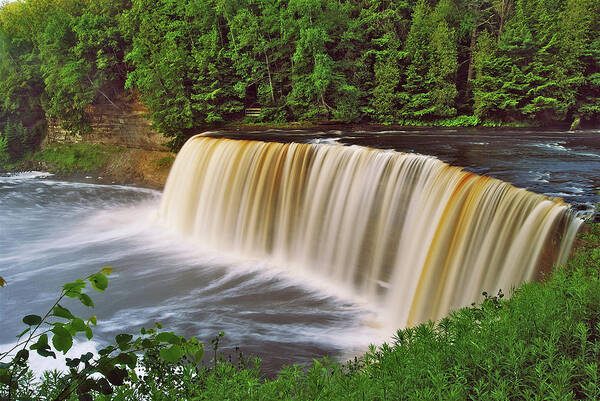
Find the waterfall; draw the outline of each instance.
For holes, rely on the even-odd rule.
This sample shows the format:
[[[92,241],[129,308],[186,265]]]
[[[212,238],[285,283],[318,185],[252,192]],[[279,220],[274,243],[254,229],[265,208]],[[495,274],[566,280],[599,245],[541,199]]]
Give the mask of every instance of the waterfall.
[[[307,270],[380,306],[388,323],[403,327],[446,316],[449,312],[479,299],[483,290],[493,293],[500,288],[506,292],[524,281],[535,279],[541,268],[565,262],[581,222],[562,200],[539,195],[495,179],[470,173],[429,156],[354,146],[268,142],[224,139],[196,136],[188,141],[177,157],[166,184],[159,215],[168,226],[216,250],[279,261],[282,268]]]

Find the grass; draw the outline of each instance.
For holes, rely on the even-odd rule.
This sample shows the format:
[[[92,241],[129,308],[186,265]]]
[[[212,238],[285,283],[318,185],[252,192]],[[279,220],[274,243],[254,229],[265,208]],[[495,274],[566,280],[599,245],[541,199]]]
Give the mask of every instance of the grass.
[[[398,121],[378,122],[367,123],[363,122],[351,123],[332,120],[303,121],[293,122],[278,122],[260,121],[246,118],[241,120],[228,122],[222,127],[236,129],[251,129],[255,128],[260,129],[300,129],[321,128],[335,126],[367,126],[376,131],[377,127],[382,127],[391,126],[397,128],[453,128],[468,127],[491,128],[530,128],[540,125],[533,121],[523,121],[507,122],[487,120],[482,120],[473,115],[458,115],[458,116],[433,120],[403,119]]]
[[[64,174],[79,173],[89,173],[98,171],[102,169],[106,166],[112,155],[123,151],[123,148],[119,147],[98,144],[78,143],[66,143],[62,144],[54,143],[47,146],[33,156],[33,161],[41,163],[51,171]]]
[[[173,155],[169,155],[162,158],[158,159],[153,162],[156,169],[160,171],[168,169],[172,166],[175,160],[175,156]]]

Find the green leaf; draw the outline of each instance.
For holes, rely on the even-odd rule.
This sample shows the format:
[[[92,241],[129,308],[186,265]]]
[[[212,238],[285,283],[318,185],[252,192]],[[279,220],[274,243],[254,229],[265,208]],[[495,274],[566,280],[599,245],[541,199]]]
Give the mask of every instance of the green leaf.
[[[29,351],[26,349],[22,349],[17,352],[17,353],[14,360],[19,364],[24,365],[25,363],[29,358]]]
[[[106,378],[100,378],[97,383],[98,387],[98,389],[101,394],[108,395],[113,393],[113,389],[112,387]]]
[[[94,308],[94,304],[90,296],[84,293],[83,293],[79,295],[79,299],[83,305],[89,307]]]
[[[115,358],[118,363],[128,366],[130,369],[134,369],[136,367],[137,363],[137,355],[132,352],[127,353],[127,352],[119,354],[116,358]]]
[[[93,358],[93,354],[91,352],[87,352],[86,354],[81,355],[80,360],[81,358],[81,361],[85,363],[85,362],[89,362]]]
[[[97,325],[97,318],[94,314],[94,316],[92,316],[87,320],[94,325]]]
[[[31,351],[32,350],[36,350],[39,355],[43,357],[51,357],[56,358],[56,356],[54,352],[50,351],[50,348],[48,342],[48,338],[47,334],[42,334],[38,339],[38,341],[34,344],[30,346]]]
[[[52,313],[53,316],[59,317],[67,319],[73,319],[74,317],[70,311],[59,304],[53,308]]]
[[[164,348],[160,350],[160,356],[164,361],[173,363],[178,361],[184,354],[184,351],[182,347],[178,345],[174,345],[169,348]]]
[[[10,382],[11,375],[10,374],[8,370],[9,369],[0,369],[0,384],[3,384],[8,385]]]
[[[50,351],[47,349],[37,349],[37,353],[41,356],[44,357],[52,357],[55,359],[56,359],[56,355],[54,352]]]
[[[56,350],[61,351],[65,353],[72,347],[73,343],[72,335],[68,330],[61,326],[53,326],[55,327],[51,330],[54,334],[53,339],[52,337],[52,342]]]
[[[48,338],[47,334],[42,334],[38,339],[38,340],[35,344],[31,345],[30,349],[42,349],[47,348],[49,347],[48,342]]]
[[[115,350],[115,347],[113,346],[108,346],[98,351],[99,355],[103,356],[108,355]]]
[[[99,271],[102,273],[106,275],[110,275],[112,271],[113,270],[111,266],[107,266],[103,268]]]
[[[81,332],[85,331],[86,327],[85,323],[82,319],[78,318],[75,317],[71,322],[71,326],[75,332]]]
[[[126,363],[129,368],[133,370],[134,369],[136,368],[137,364],[138,357],[137,355],[133,353],[129,353],[129,361]]]
[[[194,360],[198,363],[200,362],[204,355],[204,351],[203,347],[199,347],[199,348],[194,354]]]
[[[118,345],[121,350],[126,350],[130,348],[130,346],[129,342],[132,340],[133,336],[129,334],[118,334],[115,339]]]
[[[75,359],[67,358],[66,359],[66,366],[72,368],[76,368],[80,363],[81,362],[79,358],[73,358]]]
[[[30,328],[27,328],[18,335],[17,334],[17,338],[20,338],[28,332],[30,331]]]
[[[36,315],[27,315],[22,319],[23,323],[24,323],[29,326],[35,326],[39,325],[42,321],[42,319],[40,316]]]
[[[87,339],[90,340],[91,340],[93,336],[93,332],[91,328],[88,326],[86,326],[85,329],[85,334]]]
[[[131,341],[133,337],[132,335],[128,334],[118,334],[115,338],[116,341],[119,345],[127,343]]]
[[[117,386],[120,386],[124,384],[124,380],[127,376],[127,372],[125,369],[119,368],[115,368],[111,370],[105,375],[108,380],[113,384]]]
[[[163,342],[167,343],[171,342],[176,335],[174,333],[170,332],[160,332],[156,337],[156,338],[159,342]]]
[[[77,388],[77,392],[81,394],[86,394],[90,392],[92,390],[96,388],[96,382],[93,378],[88,378]]]
[[[90,276],[88,280],[89,280],[93,288],[100,292],[102,292],[107,288],[108,284],[108,280],[106,276],[102,273],[97,273],[91,276]]]
[[[64,284],[62,288],[65,293],[65,295],[69,297],[74,298],[78,297],[81,293],[82,289],[85,288],[86,285],[84,281],[80,279],[79,279],[74,282]]]

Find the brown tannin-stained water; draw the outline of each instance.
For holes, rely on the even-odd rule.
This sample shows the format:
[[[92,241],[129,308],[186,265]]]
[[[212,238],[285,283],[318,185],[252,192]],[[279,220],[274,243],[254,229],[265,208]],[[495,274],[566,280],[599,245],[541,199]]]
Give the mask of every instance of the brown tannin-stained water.
[[[600,168],[599,133],[564,133],[548,131],[437,131],[419,132],[333,132],[286,131],[254,133],[221,132],[212,136],[300,143],[287,145],[199,138],[181,150],[164,195],[158,192],[132,187],[58,181],[47,175],[34,173],[0,177],[0,273],[9,283],[0,293],[1,344],[10,344],[21,330],[21,316],[42,312],[51,305],[63,283],[91,273],[108,264],[116,269],[106,294],[94,296],[96,310],[76,310],[83,315],[98,314],[99,323],[94,341],[104,343],[122,331],[135,331],[159,321],[168,329],[209,342],[219,331],[225,331],[224,348],[236,347],[262,357],[266,373],[274,374],[283,364],[304,363],[325,355],[344,359],[390,337],[396,327],[442,316],[452,309],[479,299],[480,291],[504,290],[534,277],[540,264],[548,263],[548,255],[539,256],[552,243],[551,260],[564,259],[580,220],[561,200],[540,195],[561,196],[579,210],[589,209],[598,199]],[[467,166],[468,171],[512,182],[516,186],[451,167],[433,157],[398,153],[390,149],[432,154],[451,164]],[[51,366],[38,361],[37,370]],[[361,145],[388,149],[374,151]],[[338,143],[354,147],[329,146]]]
[[[338,287],[347,294],[377,306],[390,330],[444,317],[451,311],[476,301],[482,291],[512,288],[535,277],[539,269],[542,252],[552,238],[560,238],[554,263],[564,264],[581,221],[564,202],[517,188],[499,180],[469,173],[428,156],[354,146],[263,142],[225,139],[198,136],[189,140],[179,154],[166,184],[159,217],[168,226],[197,241],[200,247],[242,257],[255,257],[283,267],[292,274],[307,274],[325,281],[328,287]]]

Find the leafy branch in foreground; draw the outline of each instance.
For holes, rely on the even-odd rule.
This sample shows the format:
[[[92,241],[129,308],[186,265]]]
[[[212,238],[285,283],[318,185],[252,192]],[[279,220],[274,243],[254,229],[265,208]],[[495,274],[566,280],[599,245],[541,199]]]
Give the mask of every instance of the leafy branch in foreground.
[[[56,377],[52,400],[58,401],[72,399],[76,394],[80,401],[91,401],[94,393],[108,395],[113,393],[115,387],[123,386],[128,375],[135,377],[135,369],[138,364],[138,355],[148,353],[156,355],[166,363],[176,363],[184,357],[189,364],[195,366],[200,363],[204,353],[203,346],[196,338],[186,339],[171,332],[159,331],[161,327],[158,323],[154,329],[141,329],[141,335],[136,337],[130,334],[118,334],[113,344],[99,350],[96,356],[91,351],[74,358],[65,358],[68,373]],[[98,292],[104,292],[108,286],[108,277],[112,270],[109,266],[96,273],[64,285],[58,298],[44,316],[28,315],[23,318],[23,322],[27,327],[18,336],[17,344],[7,351],[0,354],[0,400],[5,401],[33,399],[26,392],[31,383],[31,372],[29,368],[30,350],[45,358],[56,358],[56,352],[67,353],[73,346],[74,339],[82,332],[89,341],[93,336],[93,328],[97,323],[97,317],[94,315],[85,320],[76,316],[61,303],[69,298],[77,300],[86,307],[93,308],[94,303],[91,297],[83,291],[89,285]]]

